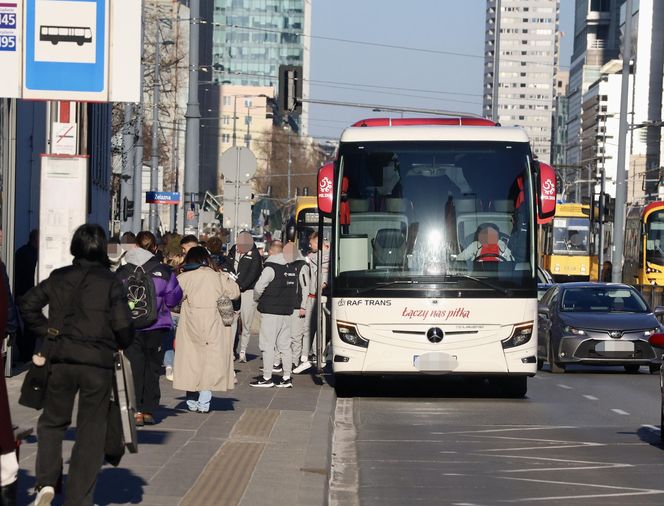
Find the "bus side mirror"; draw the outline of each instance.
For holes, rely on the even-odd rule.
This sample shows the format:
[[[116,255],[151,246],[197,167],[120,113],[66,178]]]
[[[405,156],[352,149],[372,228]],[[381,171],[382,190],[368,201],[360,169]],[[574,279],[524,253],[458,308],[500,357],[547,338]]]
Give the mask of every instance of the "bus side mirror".
[[[331,215],[333,211],[334,199],[334,163],[327,163],[320,168],[318,172],[318,195],[317,199],[319,212],[323,215]]]
[[[555,214],[556,206],[556,176],[555,169],[551,166],[542,162],[536,162],[538,166],[537,175],[537,191],[539,192],[537,196],[537,217],[540,224],[546,223],[552,219]]]

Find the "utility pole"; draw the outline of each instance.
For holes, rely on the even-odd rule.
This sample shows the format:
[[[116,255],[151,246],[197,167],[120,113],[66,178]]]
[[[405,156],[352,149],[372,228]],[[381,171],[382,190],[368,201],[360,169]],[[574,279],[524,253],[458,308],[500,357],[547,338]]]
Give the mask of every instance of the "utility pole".
[[[134,136],[135,140],[134,165],[134,182],[133,186],[134,200],[134,215],[132,225],[132,231],[136,234],[141,231],[142,225],[142,180],[143,158],[143,127],[142,120],[144,100],[143,94],[144,92],[144,75],[145,67],[142,55],[140,69],[140,101],[135,109],[136,117]],[[145,13],[143,7],[142,14],[141,48],[144,48],[144,39]]]
[[[157,23],[155,39],[155,51],[153,80],[152,127],[152,144],[151,149],[152,157],[151,162],[150,185],[150,190],[154,192],[158,191],[159,159],[159,112],[160,90],[160,32],[159,19],[157,19]],[[151,203],[149,206],[149,231],[156,235],[158,226],[158,213],[157,204]]]
[[[124,103],[124,110],[123,159],[121,185],[121,224],[120,231],[123,233],[132,230],[133,226],[134,217],[127,217],[126,222],[123,217],[128,211],[125,206],[129,206],[129,202],[134,198],[133,194],[134,176],[134,156],[133,152],[135,140],[132,123],[132,116],[133,108],[131,103]],[[134,210],[138,203],[134,202]]]
[[[614,242],[612,254],[612,281],[619,283],[622,279],[625,221],[627,192],[626,169],[626,155],[628,124],[628,107],[632,29],[632,0],[626,0],[625,30],[623,40],[623,60],[619,122],[619,129],[617,167],[615,211],[614,230]]]
[[[232,146],[236,148],[237,142],[237,100],[238,96],[236,94],[233,101],[234,105],[233,112],[233,125],[232,142]]]
[[[606,210],[605,209],[605,175],[604,158],[602,158],[602,166],[600,170],[600,183],[599,206],[599,240],[598,263],[598,281],[603,281],[602,275],[604,260],[604,223]]]
[[[197,208],[199,193],[199,150],[200,120],[201,116],[198,95],[199,49],[199,29],[202,21],[200,17],[200,0],[190,0],[189,69],[189,77],[188,100],[186,112],[185,175],[185,234],[197,234],[198,224]]]

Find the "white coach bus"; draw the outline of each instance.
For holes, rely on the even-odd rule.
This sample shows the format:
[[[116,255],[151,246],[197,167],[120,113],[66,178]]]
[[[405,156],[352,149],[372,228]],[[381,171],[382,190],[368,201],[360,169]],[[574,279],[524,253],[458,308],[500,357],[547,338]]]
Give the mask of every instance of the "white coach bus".
[[[359,376],[401,374],[437,374],[484,375],[498,381],[508,396],[523,397],[527,390],[527,378],[537,372],[537,331],[536,220],[550,218],[555,211],[555,173],[551,167],[533,160],[527,134],[520,128],[498,126],[489,120],[475,118],[405,119],[370,119],[359,122],[342,132],[336,161],[320,168],[318,180],[318,206],[322,214],[333,218],[329,281],[329,324],[336,389],[342,396],[351,394]]]

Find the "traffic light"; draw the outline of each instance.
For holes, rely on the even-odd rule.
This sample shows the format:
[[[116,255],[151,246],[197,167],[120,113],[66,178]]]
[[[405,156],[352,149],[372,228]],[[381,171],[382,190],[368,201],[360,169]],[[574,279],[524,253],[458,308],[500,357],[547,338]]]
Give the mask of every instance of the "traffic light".
[[[134,201],[130,200],[126,197],[124,197],[122,203],[122,213],[123,221],[127,221],[129,218],[134,216]]]
[[[290,113],[301,114],[302,85],[302,66],[284,65],[280,65],[279,70],[279,108],[282,113]]]

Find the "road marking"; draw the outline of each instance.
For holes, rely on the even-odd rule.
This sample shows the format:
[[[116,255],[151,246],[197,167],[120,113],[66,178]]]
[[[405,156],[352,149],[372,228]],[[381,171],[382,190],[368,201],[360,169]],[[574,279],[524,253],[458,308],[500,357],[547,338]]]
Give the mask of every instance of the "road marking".
[[[548,458],[536,456],[510,455],[496,455],[498,454],[486,455],[481,453],[473,454],[469,455],[488,456],[497,458],[520,459],[553,462],[557,463],[561,462],[575,464],[587,464],[582,466],[550,467],[551,468],[530,467],[523,469],[515,469],[503,470],[497,471],[503,473],[526,473],[548,471],[559,471],[584,470],[618,468],[633,467],[631,464],[613,463],[599,463],[594,461],[574,460],[567,459]]]
[[[614,408],[610,410],[617,414],[622,415],[629,415],[629,413],[623,410],[615,408]]]
[[[596,397],[591,395],[583,395],[583,397],[587,399],[593,401],[595,401],[600,400]]]
[[[577,499],[616,497],[643,495],[647,495],[664,494],[664,490],[650,489],[642,489],[636,488],[594,484],[590,483],[568,482],[549,480],[543,480],[523,478],[505,477],[496,476],[496,478],[501,479],[522,481],[549,484],[569,486],[577,486],[595,488],[602,488],[616,490],[624,490],[630,492],[621,492],[601,494],[572,495],[568,496],[533,497],[499,501],[512,503],[523,502],[546,501],[555,501]]]
[[[564,384],[557,384],[557,386],[561,388],[570,390],[574,388]]]

